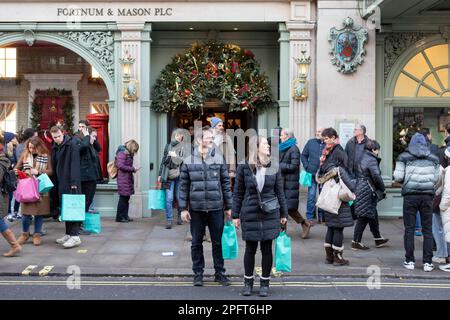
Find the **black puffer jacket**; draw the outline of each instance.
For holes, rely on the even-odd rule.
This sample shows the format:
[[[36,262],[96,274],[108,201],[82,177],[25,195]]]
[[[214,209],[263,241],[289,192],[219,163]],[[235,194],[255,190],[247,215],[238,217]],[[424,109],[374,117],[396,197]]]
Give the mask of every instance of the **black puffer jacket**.
[[[89,135],[80,139],[80,173],[81,181],[85,182],[88,181],[97,181],[102,178],[101,174],[101,170],[98,166],[99,162],[97,152],[94,147],[90,142],[90,137]]]
[[[230,180],[228,172],[228,168],[224,161],[223,157],[213,148],[204,161],[196,148],[193,155],[185,158],[181,168],[180,179],[181,184],[180,189],[180,193],[179,206],[181,211],[186,210],[204,212],[222,210],[229,210],[232,206],[232,197]]]
[[[299,205],[299,183],[300,161],[300,150],[295,145],[285,151],[280,153],[280,168],[281,172],[284,182],[284,191],[287,204],[288,210],[297,210]]]
[[[355,193],[356,199],[354,203],[356,216],[361,217],[374,219],[376,216],[376,209],[377,199],[374,193],[377,190],[384,192],[385,188],[381,175],[381,172],[379,166],[381,159],[371,152],[366,150],[362,158],[357,172],[358,180]]]
[[[319,170],[318,177],[322,177],[323,175],[337,167],[339,167],[341,177],[349,189],[354,193],[356,186],[356,180],[352,179],[346,169],[347,161],[347,155],[343,149],[340,145],[336,145],[327,157],[322,165]],[[354,223],[350,207],[347,202],[342,202],[340,209],[338,210],[338,214],[330,213],[325,211],[324,215],[325,221],[328,227],[342,228],[347,227],[353,226]],[[338,177],[333,178],[339,182]]]
[[[347,169],[351,175],[355,175],[357,170],[357,168],[365,151],[365,145],[369,137],[365,136],[363,140],[359,143],[356,138],[357,137],[354,137],[348,141],[345,148],[345,152],[347,153],[348,161]]]
[[[238,165],[233,196],[233,218],[241,218],[242,237],[244,241],[261,241],[274,239],[279,235],[280,229],[280,217],[287,217],[287,211],[286,200],[283,191],[283,180],[279,171],[275,174],[270,174],[266,173],[264,186],[261,193],[261,197],[262,201],[275,197],[277,197],[280,205],[280,209],[277,213],[271,214],[267,214],[263,213],[259,206],[259,202],[256,189],[257,187],[255,174],[245,162]]]

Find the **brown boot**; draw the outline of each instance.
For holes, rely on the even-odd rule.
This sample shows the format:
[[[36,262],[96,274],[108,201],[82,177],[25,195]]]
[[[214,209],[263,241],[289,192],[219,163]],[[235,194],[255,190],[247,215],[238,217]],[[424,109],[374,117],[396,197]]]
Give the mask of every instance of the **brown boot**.
[[[41,234],[37,233],[36,233],[32,235],[34,236],[33,237],[32,240],[34,245],[36,246],[40,246],[41,244]]]
[[[337,247],[333,245],[332,247],[334,250],[334,261],[333,265],[336,266],[340,266],[349,265],[349,261],[344,259],[343,256],[343,254],[344,246],[340,247]]]
[[[302,224],[301,227],[302,225],[302,239],[304,239],[308,238],[310,232],[311,226],[311,224],[309,222],[305,220]]]
[[[324,243],[324,245],[326,253],[326,258],[325,263],[328,264],[333,264],[334,260],[334,256],[333,252],[332,245],[328,243]]]
[[[6,230],[6,231],[2,233],[2,234],[11,246],[11,248],[9,252],[3,254],[3,256],[8,257],[12,257],[19,253],[21,251],[22,247],[18,243],[13,232],[9,229]]]
[[[29,232],[22,232],[17,241],[19,245],[22,245],[27,242],[30,236]]]

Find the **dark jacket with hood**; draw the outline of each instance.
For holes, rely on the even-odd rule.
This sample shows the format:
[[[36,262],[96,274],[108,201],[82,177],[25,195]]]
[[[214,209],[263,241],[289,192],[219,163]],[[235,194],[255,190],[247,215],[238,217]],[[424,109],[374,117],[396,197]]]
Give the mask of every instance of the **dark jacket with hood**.
[[[186,144],[182,142],[178,142],[177,140],[173,140],[165,146],[163,155],[159,171],[159,176],[161,176],[162,183],[161,186],[164,189],[170,189],[170,181],[168,178],[168,173],[170,169],[180,168],[182,164],[182,159],[187,156],[185,148],[190,146],[190,144]],[[167,154],[171,151],[174,151],[177,155],[176,160]]]
[[[375,218],[377,213],[376,208],[377,203],[376,190],[383,192],[386,190],[383,182],[379,165],[381,160],[377,155],[366,149],[361,160],[357,173],[358,181],[355,192],[356,198],[354,202],[356,217]]]
[[[59,199],[61,199],[62,194],[81,193],[80,158],[80,140],[69,136],[65,135],[63,141],[60,145],[54,144],[52,148],[52,163],[54,171],[53,179],[56,181],[58,190]],[[71,186],[76,186],[77,190],[72,192]]]
[[[284,151],[280,151],[280,168],[282,177],[284,181],[284,193],[286,198],[287,206],[289,210],[297,210],[299,205],[299,190],[300,156],[300,151],[295,144],[288,149]]]
[[[348,167],[347,165],[348,170],[351,175],[356,175],[356,172],[358,168],[358,166],[365,151],[365,145],[368,139],[369,138],[365,135],[363,140],[359,143],[356,137],[351,138],[347,143],[345,149],[346,154],[347,152],[348,160]]]
[[[398,156],[394,173],[394,180],[403,184],[402,187],[402,195],[428,194],[433,196],[435,193],[435,186],[439,176],[439,161],[438,157],[432,154],[424,136],[418,133],[416,133],[412,138],[408,148]]]
[[[260,207],[257,192],[257,183],[254,174],[256,174],[247,163],[242,163],[238,165],[233,195],[233,218],[241,220],[242,237],[244,241],[261,241],[274,239],[280,234],[280,218],[287,217],[287,208],[285,196],[283,192],[283,180],[279,171],[273,174],[267,174],[266,171],[264,186],[260,194],[262,201],[277,197],[281,208],[276,213],[270,214],[263,213]]]
[[[347,155],[341,145],[336,145],[329,154],[320,168],[318,173],[319,183],[322,184],[328,181],[327,175],[335,171],[335,168],[339,168],[341,176],[344,182],[351,191],[354,192],[356,187],[356,180],[352,179],[351,178],[346,168],[348,159],[347,160]],[[354,223],[350,207],[347,202],[342,202],[337,215],[329,212],[324,212],[325,221],[327,226],[330,227],[341,228],[353,226]],[[337,183],[339,179],[337,175],[331,175],[331,179],[335,179]]]
[[[134,178],[133,173],[137,171],[135,169],[133,166],[133,157],[126,148],[126,147],[122,145],[117,148],[116,154],[116,165],[118,169],[117,180],[118,190],[119,196],[130,196],[134,194]]]
[[[213,147],[209,152],[205,160],[203,159],[199,151],[196,147],[193,154],[185,158],[181,168],[180,181],[179,204],[180,211],[187,210],[201,212],[228,210],[232,208],[232,197],[230,179],[228,172],[228,167],[224,160],[223,156]]]
[[[101,174],[101,170],[99,167],[99,161],[97,152],[94,147],[90,142],[90,137],[89,135],[80,139],[80,153],[81,181],[96,181],[101,180],[102,176]]]
[[[3,181],[5,173],[8,171],[11,165],[11,162],[3,151],[1,151],[0,154],[0,186],[3,186]],[[5,217],[8,213],[8,193],[3,193],[1,189],[0,192],[0,217]]]
[[[301,154],[301,161],[303,166],[306,171],[314,175],[316,174],[319,169],[320,163],[320,158],[325,144],[322,140],[315,138],[308,140]]]

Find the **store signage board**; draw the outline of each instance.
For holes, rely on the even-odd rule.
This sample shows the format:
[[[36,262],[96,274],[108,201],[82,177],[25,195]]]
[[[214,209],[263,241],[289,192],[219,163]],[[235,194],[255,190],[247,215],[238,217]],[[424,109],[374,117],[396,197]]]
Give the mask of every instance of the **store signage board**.
[[[354,128],[355,128],[358,121],[356,120],[349,120],[345,119],[343,120],[337,120],[336,122],[336,126],[340,141],[341,146],[345,149],[345,147],[347,143],[354,135]]]

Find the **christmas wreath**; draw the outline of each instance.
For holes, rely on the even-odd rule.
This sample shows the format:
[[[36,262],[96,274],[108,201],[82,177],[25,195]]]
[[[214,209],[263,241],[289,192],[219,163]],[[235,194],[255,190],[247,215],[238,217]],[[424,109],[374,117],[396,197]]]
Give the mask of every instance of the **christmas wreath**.
[[[44,91],[39,89],[35,91],[35,95],[33,99],[31,113],[31,124],[32,128],[36,130],[40,130],[40,124],[42,116],[42,97],[48,96],[59,97],[67,97],[63,108],[64,122],[68,133],[72,134],[74,122],[74,116],[73,112],[74,106],[72,92],[69,90],[61,89],[49,89]]]
[[[173,111],[180,107],[185,107],[191,110],[201,109],[203,112],[203,107],[207,98],[219,98],[223,104],[229,107],[229,111],[252,111],[257,108],[275,106],[271,92],[268,77],[260,72],[260,67],[252,52],[234,45],[209,42],[202,45],[196,43],[183,53],[176,55],[161,73],[154,86],[152,98],[152,110],[159,112],[168,112]]]

